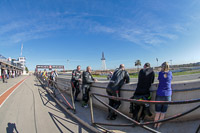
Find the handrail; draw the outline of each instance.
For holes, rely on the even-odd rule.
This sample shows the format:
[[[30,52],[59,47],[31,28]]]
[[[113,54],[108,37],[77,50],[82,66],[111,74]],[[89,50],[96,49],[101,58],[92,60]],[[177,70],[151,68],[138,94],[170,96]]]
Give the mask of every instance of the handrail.
[[[175,119],[190,113],[194,111],[200,107],[200,103],[199,105],[189,110],[177,115],[175,115],[171,117],[160,120],[152,122],[148,122],[142,123],[142,125],[146,125],[153,124],[157,123],[164,122]]]
[[[176,90],[171,90],[174,92],[180,92],[187,91],[200,90],[200,88],[192,88],[188,89]],[[131,91],[132,92],[136,90],[137,89],[131,89],[133,90],[129,89],[122,88],[121,91]],[[100,88],[105,89],[108,87],[97,86],[95,85],[90,86],[93,87]],[[155,89],[151,89],[153,90],[150,90],[150,92],[154,92],[158,90]]]
[[[99,96],[104,97],[115,100],[120,100],[128,102],[132,102],[142,104],[146,103],[159,104],[184,104],[191,103],[200,102],[200,99],[195,99],[180,101],[156,101],[142,100],[128,99],[123,98],[121,97],[117,97],[105,95],[100,94],[96,93],[91,93],[91,94]]]
[[[91,94],[90,96],[91,100],[93,96],[97,101],[98,101],[104,105],[112,110],[117,113],[129,120],[135,124],[151,132],[156,133],[161,133],[145,125],[142,125],[138,122],[125,115],[112,107],[107,104],[99,99],[93,95]],[[94,118],[90,118],[93,119],[92,122],[94,125],[95,123],[94,122]],[[113,124],[109,124],[112,125],[113,127]],[[91,102],[90,104],[92,104]],[[92,111],[91,113],[93,113]]]
[[[53,87],[57,88],[58,92],[59,90],[59,94],[61,94],[61,95],[68,105],[73,111],[75,114],[76,112],[76,110],[73,97],[72,90],[71,92],[72,106],[71,105],[63,95],[58,88],[56,85],[59,84],[57,82],[50,79],[46,79],[45,82],[46,80],[46,84],[47,82],[49,86],[49,82],[48,81],[54,82],[53,83]],[[43,79],[43,80],[42,80],[44,84],[44,78],[40,76],[41,77],[36,76],[39,78],[41,78]]]
[[[173,117],[166,118],[161,120],[148,122],[142,123],[140,123],[134,120],[122,113],[112,107],[95,96],[105,97],[110,99],[123,101],[136,103],[143,104],[147,103],[154,104],[184,104],[200,102],[200,99],[194,99],[182,101],[172,101],[168,102],[164,101],[152,101],[142,100],[126,99],[119,97],[109,96],[95,93],[91,93],[90,95],[91,113],[91,121],[95,126],[95,124],[111,126],[133,126],[135,124],[149,131],[154,132],[158,132],[155,130],[145,126],[146,125],[153,124],[157,123],[164,122],[175,119],[190,113],[199,108],[200,108],[200,104],[193,108],[180,114],[172,116]],[[117,113],[129,120],[133,122],[132,124],[114,124],[102,123],[94,122],[93,110],[92,101],[92,97],[94,97],[94,98],[105,106]]]
[[[200,90],[200,88],[192,88],[188,89],[176,90],[172,90],[172,92],[183,92],[187,91]],[[131,89],[133,90],[129,89],[122,88],[121,91],[128,91],[133,92],[137,89]],[[105,89],[108,87],[104,87],[93,85],[90,87],[100,88]],[[150,92],[154,92],[158,90],[154,89],[152,90],[150,90]]]

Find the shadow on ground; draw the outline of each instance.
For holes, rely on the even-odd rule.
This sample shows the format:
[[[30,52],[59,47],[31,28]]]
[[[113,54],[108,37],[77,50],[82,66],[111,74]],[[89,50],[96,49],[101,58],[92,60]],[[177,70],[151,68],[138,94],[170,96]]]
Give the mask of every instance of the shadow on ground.
[[[8,126],[6,129],[6,132],[9,133],[14,133],[14,132],[18,133],[18,131],[16,127],[16,124],[14,123],[10,123],[9,121]]]

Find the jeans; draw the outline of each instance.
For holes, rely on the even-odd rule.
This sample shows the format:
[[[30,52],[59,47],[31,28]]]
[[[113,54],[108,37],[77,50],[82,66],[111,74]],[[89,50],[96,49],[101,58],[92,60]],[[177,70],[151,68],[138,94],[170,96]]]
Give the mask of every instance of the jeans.
[[[155,107],[155,111],[157,112],[166,113],[166,112],[168,108],[168,104],[156,104]],[[160,96],[156,95],[156,101],[171,101],[171,96]]]

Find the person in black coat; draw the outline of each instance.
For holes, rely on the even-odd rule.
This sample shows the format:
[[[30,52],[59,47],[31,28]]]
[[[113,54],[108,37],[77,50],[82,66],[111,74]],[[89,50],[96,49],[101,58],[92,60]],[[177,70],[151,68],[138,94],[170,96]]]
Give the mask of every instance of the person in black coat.
[[[149,100],[151,99],[150,90],[151,86],[154,82],[155,76],[155,72],[154,74],[153,68],[151,68],[149,63],[145,63],[143,69],[141,69],[139,73],[137,87],[133,96],[131,99],[142,100]],[[137,121],[143,120],[146,114],[147,115],[151,116],[152,115],[149,109],[149,104],[140,105],[138,104],[131,103],[130,108],[130,113],[134,114],[133,115],[133,119]],[[143,106],[143,109],[138,119],[138,113],[140,109],[141,106]]]
[[[82,107],[88,108],[86,107],[88,107],[89,93],[92,82],[93,83],[97,81],[98,80],[94,79],[91,73],[91,68],[92,67],[88,66],[86,71],[83,72],[82,83],[82,90],[83,94],[82,101]]]
[[[3,70],[2,75],[3,83],[7,83],[7,74],[5,70]]]
[[[129,83],[130,82],[130,78],[128,73],[125,69],[124,64],[121,64],[119,68],[117,68],[113,74],[113,75],[106,89],[108,95],[111,96],[120,97],[120,92],[121,88],[125,83]],[[117,109],[118,109],[121,104],[121,102],[117,100],[109,99],[109,105],[114,108]],[[113,111],[110,109],[108,109],[108,113],[109,111],[107,118],[109,120],[115,120],[117,116],[117,114]]]
[[[79,65],[76,67],[78,68],[72,71],[72,75],[71,82],[72,90],[75,102],[76,101],[78,101],[77,98],[80,92],[79,85],[81,84],[78,84],[82,81],[81,76],[81,70],[80,72],[81,66]]]

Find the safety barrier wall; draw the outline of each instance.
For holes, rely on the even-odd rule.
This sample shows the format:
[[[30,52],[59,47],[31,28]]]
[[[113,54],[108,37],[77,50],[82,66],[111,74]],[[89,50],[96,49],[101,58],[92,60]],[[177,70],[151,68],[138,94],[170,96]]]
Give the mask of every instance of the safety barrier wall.
[[[173,93],[172,97],[172,101],[178,101],[196,99],[200,98],[200,80],[190,80],[192,81],[176,82],[172,83]],[[166,117],[172,116],[183,112],[188,110],[200,104],[200,103],[193,103],[191,104],[169,105]],[[122,97],[126,98],[130,98],[132,96],[137,85],[138,84],[135,83],[131,84],[126,84],[122,87],[121,96]],[[109,82],[97,82],[93,84],[92,85],[91,92],[100,94],[107,95],[106,91],[106,87],[108,83]],[[200,119],[200,109],[197,109],[197,110],[185,116],[179,118],[174,121],[180,121],[191,120]],[[67,94],[71,94],[70,93],[69,89],[71,89],[70,80],[68,79],[58,78],[58,83],[64,84],[62,85],[58,85],[60,89],[65,90]],[[120,105],[119,111],[123,112],[125,114],[130,116],[129,111],[129,109],[130,103],[126,102],[122,102],[121,107]],[[158,84],[154,83],[151,89],[152,93],[152,100],[155,100],[155,97]],[[94,99],[94,106],[95,106],[104,110],[107,110],[107,108]],[[155,115],[155,105],[151,103],[151,112]],[[108,103],[108,99],[107,98],[99,97],[104,102]],[[82,97],[82,94],[80,92],[79,99],[83,98]],[[151,117],[146,119],[153,119],[154,115]]]

